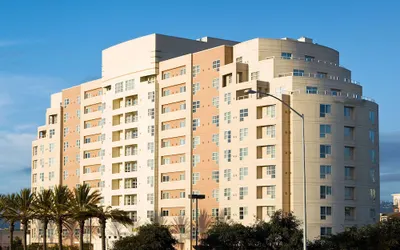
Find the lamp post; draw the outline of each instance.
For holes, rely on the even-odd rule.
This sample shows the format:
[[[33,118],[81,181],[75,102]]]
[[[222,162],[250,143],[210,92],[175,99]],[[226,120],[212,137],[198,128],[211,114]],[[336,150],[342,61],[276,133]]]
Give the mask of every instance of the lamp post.
[[[269,97],[271,97],[279,101],[287,107],[302,119],[302,145],[303,177],[303,218],[304,216],[303,223],[303,249],[306,250],[307,248],[307,204],[306,200],[307,196],[306,179],[306,171],[305,150],[305,131],[304,118],[304,114],[299,113],[299,112],[294,109],[288,104],[282,100],[275,96],[268,93],[261,92],[250,89],[246,90],[247,94],[256,94],[263,95]]]
[[[196,220],[195,237],[196,241],[195,245],[195,249],[197,249],[198,245],[198,214],[198,200],[201,199],[205,199],[205,195],[203,194],[190,194],[192,195],[188,195],[188,198],[192,200],[196,200]]]

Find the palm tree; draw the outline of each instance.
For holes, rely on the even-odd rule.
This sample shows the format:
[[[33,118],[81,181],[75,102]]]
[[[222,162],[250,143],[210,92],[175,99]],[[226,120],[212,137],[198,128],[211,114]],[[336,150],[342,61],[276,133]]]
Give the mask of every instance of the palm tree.
[[[13,249],[13,239],[14,241],[13,235],[15,227],[15,222],[19,221],[18,220],[18,216],[15,212],[17,209],[17,195],[14,193],[10,194],[9,194],[2,196],[1,201],[3,212],[2,216],[5,221],[9,224],[10,237],[9,241],[10,249]]]
[[[66,225],[67,221],[67,220],[70,216],[69,209],[69,205],[70,199],[72,195],[70,191],[67,186],[64,186],[60,185],[55,187],[53,192],[52,193],[52,200],[53,202],[51,208],[50,208],[52,220],[57,224],[58,234],[58,246],[59,250],[63,250],[63,246],[62,244],[63,238],[62,233],[63,225]]]
[[[38,194],[33,206],[35,215],[35,218],[39,219],[42,222],[43,226],[43,250],[47,250],[47,228],[49,223],[52,219],[52,216],[51,209],[53,205],[53,194],[52,190],[48,189],[44,189],[43,191]]]
[[[96,212],[97,208],[97,204],[100,202],[101,198],[100,191],[96,190],[92,192],[88,185],[83,185],[76,188],[74,188],[74,194],[71,200],[70,205],[70,212],[73,219],[78,222],[80,231],[80,238],[79,236],[80,245],[79,250],[83,250],[83,242],[84,230],[85,220],[89,219],[89,218],[93,217]]]
[[[190,231],[190,221],[187,217],[183,216],[178,216],[173,219],[173,220],[170,230],[172,234],[179,235],[179,239],[178,243],[183,244],[185,239],[185,235]],[[181,248],[183,248],[183,245],[181,245]]]
[[[23,242],[24,250],[27,250],[27,242],[26,238],[27,238],[28,225],[29,221],[33,218],[34,213],[33,212],[33,205],[35,200],[35,196],[31,191],[29,188],[23,188],[17,195],[17,199],[16,197],[17,204],[16,211],[18,215],[18,218],[21,223],[23,227]]]
[[[101,231],[102,246],[102,250],[106,250],[106,234],[105,236],[106,226],[107,220],[110,219],[114,222],[120,223],[124,225],[131,225],[134,223],[133,222],[128,215],[128,213],[124,211],[118,209],[114,209],[110,206],[105,207],[101,206],[99,207],[98,207],[94,215],[94,217],[98,218],[99,220]]]

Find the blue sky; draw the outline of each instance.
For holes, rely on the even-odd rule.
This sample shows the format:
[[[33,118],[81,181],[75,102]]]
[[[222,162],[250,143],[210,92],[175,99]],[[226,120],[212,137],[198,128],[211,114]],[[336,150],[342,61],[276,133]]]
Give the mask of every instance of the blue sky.
[[[364,87],[364,95],[373,97],[380,105],[381,163],[381,189],[382,199],[390,200],[390,193],[400,192],[400,112],[396,108],[400,87],[395,73],[400,67],[400,53],[399,44],[400,34],[399,1],[387,1],[383,4],[377,1],[266,1],[124,1],[29,1],[0,1],[0,172],[0,193],[15,191],[24,186],[29,186],[30,152],[30,144],[37,126],[44,123],[44,110],[49,104],[49,94],[97,77],[101,76],[101,50],[117,43],[151,33],[160,33],[191,38],[210,36],[241,41],[257,37],[269,37],[273,38],[306,36],[313,38],[315,42],[337,49],[341,54],[341,64],[353,71],[353,78],[361,82]]]

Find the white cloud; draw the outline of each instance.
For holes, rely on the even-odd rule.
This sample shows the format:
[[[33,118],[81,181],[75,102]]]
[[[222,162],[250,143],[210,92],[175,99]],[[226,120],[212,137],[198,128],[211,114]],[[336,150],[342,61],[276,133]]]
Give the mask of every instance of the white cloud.
[[[36,134],[10,132],[4,131],[0,131],[0,171],[9,170],[13,170],[17,171],[22,170],[28,166],[30,166],[31,156],[31,147],[32,141],[36,138]]]

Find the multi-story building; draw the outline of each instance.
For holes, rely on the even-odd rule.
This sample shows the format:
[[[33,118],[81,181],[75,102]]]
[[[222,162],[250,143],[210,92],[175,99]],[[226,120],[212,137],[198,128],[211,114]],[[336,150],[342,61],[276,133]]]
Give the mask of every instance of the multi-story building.
[[[38,139],[33,142],[32,188],[35,192],[61,183],[72,188],[84,183],[102,192],[103,204],[128,211],[135,222],[135,226],[155,220],[170,224],[185,223],[183,218],[192,221],[196,214],[194,203],[188,199],[188,194],[195,193],[205,194],[206,198],[199,201],[199,210],[211,217],[222,217],[250,225],[256,219],[267,220],[275,210],[292,211],[301,221],[303,212],[303,184],[301,119],[280,102],[261,93],[268,93],[281,99],[305,116],[306,169],[307,177],[308,230],[310,239],[342,230],[349,226],[361,225],[375,222],[379,204],[379,167],[378,106],[373,100],[363,97],[361,85],[354,81],[349,70],[339,65],[339,52],[313,43],[311,39],[255,39],[240,43],[212,38],[191,40],[160,35],[150,35],[119,44],[103,51],[102,78],[53,94],[51,105],[46,114],[46,125],[38,128]],[[180,240],[190,249],[190,233],[195,233],[191,226],[183,225],[180,229]],[[111,238],[130,233],[131,229],[121,229],[122,232],[107,231]],[[260,94],[250,95],[248,90],[256,90]]]

